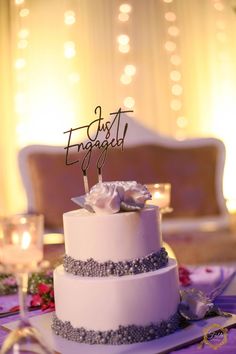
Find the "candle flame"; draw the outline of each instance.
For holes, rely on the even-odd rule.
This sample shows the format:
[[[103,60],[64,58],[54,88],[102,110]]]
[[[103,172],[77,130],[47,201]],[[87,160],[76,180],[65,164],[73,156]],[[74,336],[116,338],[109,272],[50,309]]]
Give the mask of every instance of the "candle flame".
[[[25,250],[28,249],[31,242],[31,235],[28,233],[30,232],[24,231],[22,236],[21,243],[21,248]]]
[[[155,191],[153,196],[156,200],[157,199],[164,196],[163,195],[163,194],[158,191]]]

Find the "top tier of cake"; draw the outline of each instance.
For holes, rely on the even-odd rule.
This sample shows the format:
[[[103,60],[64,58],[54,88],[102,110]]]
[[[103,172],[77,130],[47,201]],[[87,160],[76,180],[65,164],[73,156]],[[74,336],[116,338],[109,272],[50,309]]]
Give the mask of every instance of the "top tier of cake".
[[[77,260],[85,260],[92,258],[97,261],[102,262],[110,260],[115,262],[144,257],[153,252],[157,252],[161,248],[162,244],[160,228],[160,219],[159,208],[154,206],[147,206],[139,211],[127,212],[123,212],[110,215],[101,215],[90,212],[84,209],[75,210],[70,212],[64,213],[63,217],[65,241],[65,249],[67,255]]]

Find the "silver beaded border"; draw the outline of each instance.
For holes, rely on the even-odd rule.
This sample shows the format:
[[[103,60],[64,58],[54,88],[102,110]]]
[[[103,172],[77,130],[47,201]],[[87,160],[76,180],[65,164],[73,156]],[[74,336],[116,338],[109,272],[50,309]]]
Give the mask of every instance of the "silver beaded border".
[[[85,261],[75,259],[67,255],[64,256],[63,261],[63,265],[66,272],[71,273],[75,275],[86,277],[99,277],[118,276],[133,275],[147,272],[154,271],[166,266],[168,263],[168,254],[163,246],[159,251],[150,254],[142,258],[138,258],[131,260],[124,261],[114,262],[110,260],[105,262],[99,262],[91,258]]]
[[[145,326],[132,325],[126,326],[119,326],[119,328],[115,330],[100,331],[90,330],[85,329],[84,327],[74,328],[68,320],[64,322],[58,318],[55,314],[53,315],[52,328],[56,334],[60,336],[69,340],[74,341],[81,343],[92,344],[108,344],[113,345],[130,344],[134,343],[150,341],[170,334],[174,332],[178,329],[182,327],[183,320],[179,314],[180,313],[174,313],[167,321],[163,321]]]

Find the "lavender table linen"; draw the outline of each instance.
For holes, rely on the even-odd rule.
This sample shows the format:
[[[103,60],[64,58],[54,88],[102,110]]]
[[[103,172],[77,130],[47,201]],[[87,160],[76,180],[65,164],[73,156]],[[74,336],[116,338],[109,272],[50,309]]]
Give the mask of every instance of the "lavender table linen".
[[[189,267],[191,274],[191,280],[192,282],[191,287],[195,287],[208,293],[221,284],[226,278],[231,276],[236,268],[232,268],[215,266],[213,267]],[[216,298],[215,303],[218,306],[224,311],[234,313],[236,314],[236,292],[233,291],[236,287],[236,278],[235,276],[232,282],[234,286],[230,288],[230,292],[225,289],[224,293]],[[227,339],[227,343],[217,350],[217,353],[231,354],[236,353],[236,329],[232,327],[229,331]],[[206,354],[211,353],[215,353],[216,351],[205,344],[201,350],[199,349],[197,343],[186,348],[171,352],[173,353],[180,354],[197,354],[202,353]],[[0,296],[0,302],[1,312],[6,311],[17,305],[17,295],[9,295],[7,296]],[[2,325],[19,319],[19,313],[10,317],[0,318],[0,325]],[[7,335],[7,333],[1,326],[0,331],[0,346]],[[40,309],[29,313],[29,317],[42,313]]]

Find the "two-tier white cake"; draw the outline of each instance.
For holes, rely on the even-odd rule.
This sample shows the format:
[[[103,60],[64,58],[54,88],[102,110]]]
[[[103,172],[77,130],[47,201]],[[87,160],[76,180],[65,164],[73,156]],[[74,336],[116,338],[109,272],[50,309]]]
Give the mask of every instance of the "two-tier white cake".
[[[168,255],[162,245],[159,210],[156,206],[145,206],[140,209],[140,200],[135,204],[133,200],[137,201],[137,190],[131,182],[132,187],[127,200],[118,188],[118,196],[126,201],[122,204],[123,209],[132,211],[121,211],[108,214],[104,213],[104,203],[95,203],[103,207],[99,214],[93,204],[92,206],[96,213],[83,209],[68,212],[63,215],[66,254],[64,258],[64,264],[56,268],[54,272],[54,283],[56,314],[54,318],[52,327],[56,333],[71,340],[93,344],[118,344],[140,342],[157,338],[175,331],[179,325],[179,316],[177,312],[179,301],[179,292],[177,266],[175,259],[168,259]],[[109,203],[109,208],[116,209],[113,190],[111,198],[106,199],[105,209]]]

